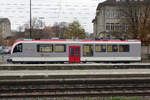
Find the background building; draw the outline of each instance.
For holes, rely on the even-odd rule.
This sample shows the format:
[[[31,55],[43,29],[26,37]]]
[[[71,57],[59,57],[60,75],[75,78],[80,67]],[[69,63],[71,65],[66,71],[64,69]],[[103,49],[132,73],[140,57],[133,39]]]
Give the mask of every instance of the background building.
[[[11,24],[9,19],[7,18],[0,18],[0,37],[5,38],[11,35]]]
[[[144,11],[140,9],[143,7],[145,9],[143,5],[147,4],[142,2],[150,2],[147,0],[108,0],[101,3],[97,6],[95,19],[93,19],[93,28],[95,35],[95,37],[104,38],[124,38],[129,37],[129,31],[129,27],[134,27],[136,31],[135,31],[133,32],[133,28],[132,31],[133,34],[134,32],[136,33],[138,29],[139,31],[139,21],[143,20],[144,19],[139,19],[143,17],[142,14],[145,15]],[[136,38],[139,36],[135,37]],[[130,31],[131,33],[131,29]],[[133,24],[135,25],[132,25]]]

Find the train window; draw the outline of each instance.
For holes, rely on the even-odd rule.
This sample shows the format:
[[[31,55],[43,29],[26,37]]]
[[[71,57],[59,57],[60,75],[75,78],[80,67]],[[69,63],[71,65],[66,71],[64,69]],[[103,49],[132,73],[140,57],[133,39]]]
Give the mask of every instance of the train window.
[[[48,53],[53,52],[53,45],[51,44],[38,44],[37,47],[37,52],[43,52]]]
[[[112,48],[113,52],[118,52],[118,45],[112,45]]]
[[[93,45],[84,45],[83,48],[83,56],[93,56]]]
[[[20,52],[22,52],[22,43],[21,43],[17,45],[16,45],[13,51],[13,53]]]
[[[59,52],[57,53],[62,52],[66,52],[66,45],[62,44],[56,44],[55,47],[55,52]]]
[[[129,52],[129,45],[119,45],[119,52]]]
[[[74,56],[74,48],[70,48],[70,56]]]
[[[118,52],[118,45],[107,45],[107,52]]]
[[[79,51],[80,49],[79,48],[75,48],[75,56],[79,56]]]
[[[106,45],[102,44],[103,45],[96,45],[95,48],[95,52],[106,52]]]
[[[112,52],[112,45],[107,45],[107,52]]]

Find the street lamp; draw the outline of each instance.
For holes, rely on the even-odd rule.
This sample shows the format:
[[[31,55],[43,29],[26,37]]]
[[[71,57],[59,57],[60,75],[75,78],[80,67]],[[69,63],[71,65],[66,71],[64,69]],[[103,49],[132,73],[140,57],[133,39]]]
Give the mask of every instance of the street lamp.
[[[31,0],[30,1],[30,33],[29,38],[31,39],[32,38],[31,33],[32,35],[32,23],[31,25],[32,21],[32,17],[31,8]]]

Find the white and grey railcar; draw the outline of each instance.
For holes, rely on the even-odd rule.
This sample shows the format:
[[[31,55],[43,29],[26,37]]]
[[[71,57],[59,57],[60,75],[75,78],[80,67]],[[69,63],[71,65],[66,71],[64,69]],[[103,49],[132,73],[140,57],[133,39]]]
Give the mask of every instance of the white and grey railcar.
[[[37,63],[54,62],[52,63],[59,62],[79,63],[81,62],[126,62],[141,61],[141,42],[138,40],[82,40],[78,41],[62,40],[18,40],[20,41],[16,41],[12,47],[11,52],[11,58],[12,59],[8,60],[14,63]]]

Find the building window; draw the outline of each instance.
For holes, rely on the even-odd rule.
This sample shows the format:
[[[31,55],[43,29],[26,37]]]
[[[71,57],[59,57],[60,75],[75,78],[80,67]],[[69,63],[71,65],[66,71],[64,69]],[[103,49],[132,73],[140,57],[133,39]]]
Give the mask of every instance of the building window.
[[[129,25],[125,24],[125,32],[129,31],[128,30],[128,26]]]
[[[117,32],[121,30],[124,32],[127,32],[128,30],[128,25],[124,23],[123,24],[117,23],[106,23],[106,27],[105,25],[106,29],[106,31],[117,31]]]
[[[93,56],[93,45],[84,45],[83,48],[83,56],[84,56],[88,57]]]
[[[113,18],[113,11],[110,11],[110,18]]]
[[[122,30],[123,32],[127,32],[128,28],[128,25],[125,23],[123,23],[122,26]]]
[[[22,44],[22,43],[18,44],[17,44],[14,49],[13,52],[13,53],[22,52],[22,47],[23,49]]]
[[[106,23],[106,31],[116,31],[120,30],[120,24],[118,23]]]
[[[116,18],[120,18],[120,11],[118,9],[116,12]]]
[[[62,44],[56,44],[55,47],[55,52],[59,53],[66,52],[66,45]]]
[[[120,18],[120,11],[117,9],[113,9],[115,10],[106,10],[105,17],[108,18]]]
[[[105,14],[106,18],[110,18],[110,11],[108,10],[107,9]]]
[[[110,23],[106,23],[106,30],[109,31],[110,31],[111,24]]]
[[[106,23],[106,31],[114,31],[118,32],[122,30],[123,32],[127,32],[128,30],[128,25],[125,23],[122,24],[118,23]]]
[[[114,31],[114,23],[111,23],[111,31]]]
[[[120,31],[120,24],[119,23],[115,23],[115,31]]]
[[[106,45],[102,44],[103,45],[96,45],[95,48],[95,52],[106,52]]]
[[[43,52],[48,53],[53,52],[53,45],[51,44],[38,44],[37,47],[37,52]]]
[[[119,52],[129,52],[129,45],[119,45]]]
[[[118,45],[107,45],[107,52],[118,52]]]

